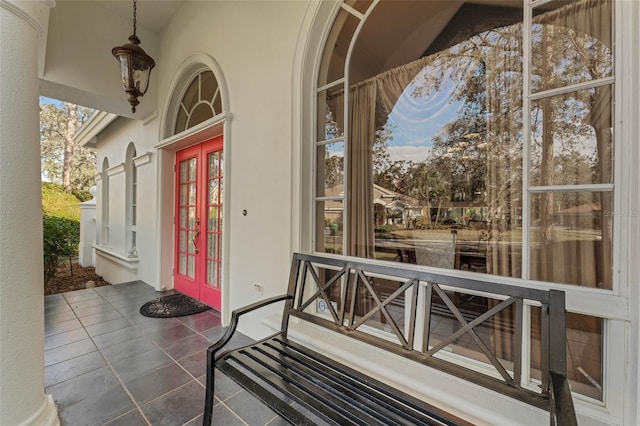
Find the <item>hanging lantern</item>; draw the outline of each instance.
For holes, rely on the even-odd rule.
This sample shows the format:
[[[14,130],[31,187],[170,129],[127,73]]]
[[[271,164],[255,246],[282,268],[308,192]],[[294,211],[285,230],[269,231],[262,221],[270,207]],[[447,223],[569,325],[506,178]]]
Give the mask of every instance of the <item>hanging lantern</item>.
[[[112,48],[112,54],[119,61],[123,88],[130,96],[128,100],[131,105],[132,112],[135,113],[136,107],[139,103],[137,98],[143,96],[148,89],[151,69],[155,67],[155,61],[139,46],[140,41],[136,34],[136,0],[133,0],[133,33],[129,38],[130,43]]]

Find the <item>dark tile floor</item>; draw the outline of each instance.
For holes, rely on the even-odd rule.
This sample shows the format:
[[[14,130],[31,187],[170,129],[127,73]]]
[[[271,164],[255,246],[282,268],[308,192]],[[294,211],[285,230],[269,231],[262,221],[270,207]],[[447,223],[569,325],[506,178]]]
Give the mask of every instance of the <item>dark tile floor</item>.
[[[62,426],[127,425],[160,425],[173,426],[201,424],[205,390],[206,348],[222,334],[219,312],[212,310],[190,316],[166,319],[155,319],[142,316],[138,311],[142,304],[161,295],[145,283],[138,281],[129,283],[70,292],[45,297],[45,381],[46,393],[51,394],[57,403]],[[276,426],[284,424],[283,420],[221,373],[216,379],[216,404],[214,408],[215,425],[265,425]],[[240,337],[237,344],[249,339]]]

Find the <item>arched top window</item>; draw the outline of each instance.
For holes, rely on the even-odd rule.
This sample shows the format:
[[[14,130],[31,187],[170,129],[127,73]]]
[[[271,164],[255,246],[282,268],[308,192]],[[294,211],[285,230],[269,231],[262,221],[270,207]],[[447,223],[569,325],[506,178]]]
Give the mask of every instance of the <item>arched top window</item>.
[[[128,163],[132,161],[136,156],[136,151],[135,144],[132,142],[130,142],[127,147],[126,156],[126,162]]]
[[[176,134],[193,127],[221,113],[222,111],[222,103],[220,89],[217,81],[213,72],[208,69],[197,74],[188,85],[181,100],[177,115],[175,121],[174,133]]]
[[[388,202],[402,200],[406,215],[390,215],[385,224],[402,229],[425,228],[399,238],[409,252],[430,249],[421,242],[433,240],[428,231],[443,226],[478,228],[486,233],[480,263],[472,266],[479,272],[505,276],[611,289],[611,220],[603,220],[599,212],[611,209],[613,184],[612,91],[614,76],[612,42],[612,4],[610,0],[580,0],[554,2],[534,8],[526,15],[527,2],[494,2],[490,4],[438,2],[344,2],[328,35],[317,74],[316,194],[317,206],[316,250],[369,258],[384,258],[386,239],[376,227],[373,202],[377,187],[387,191]],[[538,242],[551,236],[558,221],[583,229],[591,238],[568,241],[560,237],[541,246]],[[592,253],[588,265],[565,263],[555,252]],[[477,233],[457,232],[457,245],[478,240]],[[334,223],[345,232],[325,238],[325,227]],[[528,43],[522,35],[528,29]],[[562,262],[549,268],[548,263]]]
[[[109,189],[109,178],[108,173],[109,167],[109,161],[107,157],[104,157],[102,164],[101,181],[101,209],[100,230],[97,235],[99,244],[106,245],[109,243],[109,196],[110,198]]]
[[[318,64],[315,86],[316,106],[313,246],[315,251],[509,277],[523,286],[543,282],[566,285],[573,292],[571,302],[590,315],[569,314],[568,324],[578,336],[593,338],[595,354],[602,350],[603,313],[589,304],[587,290],[613,290],[613,218],[614,172],[613,102],[614,80],[613,0],[452,2],[426,1],[343,1],[336,14]],[[589,374],[602,384],[602,361],[577,352],[573,354],[572,390],[600,401],[603,397],[601,386],[588,382],[575,366],[593,361]],[[467,305],[478,313],[494,303],[483,297]],[[376,291],[392,293],[386,282],[372,286]],[[496,328],[487,329],[495,341],[505,338]],[[508,351],[496,350],[499,356],[509,359]]]
[[[137,169],[135,164],[136,150],[134,143],[130,142],[127,148],[125,165],[126,181],[126,198],[127,202],[126,207],[126,236],[127,256],[131,258],[137,257],[136,241],[138,200],[137,193]]]

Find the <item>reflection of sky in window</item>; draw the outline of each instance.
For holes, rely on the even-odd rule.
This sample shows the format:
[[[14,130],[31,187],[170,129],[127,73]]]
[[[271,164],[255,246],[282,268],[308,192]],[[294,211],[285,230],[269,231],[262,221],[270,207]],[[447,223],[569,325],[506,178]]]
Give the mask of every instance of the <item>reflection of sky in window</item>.
[[[325,146],[326,152],[326,156],[329,157],[344,157],[344,143],[342,142],[336,142],[334,143],[326,144]]]
[[[388,150],[391,161],[402,160],[421,162],[426,159],[432,144],[432,138],[448,123],[455,119],[458,111],[462,106],[464,102],[452,100],[452,95],[458,84],[446,75],[439,89],[417,91],[421,94],[415,94],[419,84],[430,80],[425,76],[434,71],[432,67],[425,67],[412,81],[405,89],[397,101],[388,117],[387,126],[391,131],[393,139],[388,142]]]

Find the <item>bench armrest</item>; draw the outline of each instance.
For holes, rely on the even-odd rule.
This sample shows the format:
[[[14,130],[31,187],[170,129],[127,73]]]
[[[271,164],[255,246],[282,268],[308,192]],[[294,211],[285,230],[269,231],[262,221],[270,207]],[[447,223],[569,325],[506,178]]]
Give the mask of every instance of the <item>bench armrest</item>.
[[[271,304],[286,300],[292,299],[292,295],[288,294],[284,294],[259,301],[235,310],[232,313],[231,321],[225,332],[221,338],[211,346],[209,347],[208,352],[213,354],[226,345],[233,336],[236,330],[240,316]]]
[[[215,356],[216,352],[225,346],[233,336],[236,330],[240,316],[258,309],[280,301],[289,300],[294,297],[289,294],[284,294],[253,303],[244,307],[234,310],[232,313],[231,321],[221,338],[207,349],[207,363],[206,384],[205,407],[203,425],[212,425],[212,413],[214,402],[215,374],[214,371],[216,361]]]

